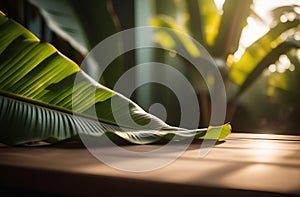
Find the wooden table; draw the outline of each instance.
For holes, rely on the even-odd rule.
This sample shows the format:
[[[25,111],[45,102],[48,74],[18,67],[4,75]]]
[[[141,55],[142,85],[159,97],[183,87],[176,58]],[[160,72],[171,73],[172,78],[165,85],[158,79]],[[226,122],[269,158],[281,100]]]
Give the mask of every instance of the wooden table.
[[[300,195],[300,136],[256,134],[233,133],[222,143],[217,144],[205,158],[199,158],[199,151],[200,143],[193,143],[181,157],[164,168],[148,172],[136,173],[117,170],[102,163],[90,154],[85,147],[79,144],[70,144],[54,146],[26,147],[0,147],[0,193],[6,194],[27,192],[31,194],[65,195],[76,196],[86,195],[93,196],[111,195],[140,196],[158,196],[162,195],[185,196],[216,195],[234,196],[271,195],[277,196],[284,195]],[[142,151],[158,148],[162,145],[127,145],[123,148]]]

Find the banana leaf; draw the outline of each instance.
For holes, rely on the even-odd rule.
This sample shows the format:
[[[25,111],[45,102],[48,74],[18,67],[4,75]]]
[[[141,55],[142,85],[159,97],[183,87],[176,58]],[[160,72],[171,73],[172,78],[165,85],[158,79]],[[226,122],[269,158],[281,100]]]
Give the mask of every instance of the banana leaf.
[[[291,5],[281,6],[271,11],[271,13],[273,20],[277,21],[281,20],[280,19],[283,14],[291,14],[295,16],[296,17],[299,13],[299,11],[298,11],[300,7],[299,8],[299,3],[298,5],[294,4]]]
[[[84,55],[97,44],[104,39],[120,30],[118,20],[111,9],[112,9],[111,1],[106,0],[100,1],[90,0],[92,1],[85,1],[79,0],[75,1],[67,0],[62,1],[58,0],[29,0],[29,2],[38,8],[45,19],[48,25],[51,29],[53,31],[70,43],[73,47]]]
[[[271,101],[275,103],[284,103],[285,105],[289,105],[294,106],[299,108],[297,104],[299,101],[300,96],[300,92],[298,91],[298,87],[300,80],[300,74],[299,70],[300,66],[300,61],[298,57],[297,56],[297,51],[295,50],[291,50],[286,54],[290,61],[291,65],[293,65],[295,69],[291,70],[287,69],[285,72],[281,73],[276,72],[269,76],[268,80],[269,84],[269,86],[267,90],[267,95],[270,96]],[[300,47],[300,41],[299,43],[299,49]]]
[[[121,30],[119,19],[114,11],[112,1],[110,0],[88,0],[90,1],[78,0],[74,1],[70,0],[50,0],[52,1],[44,0],[30,0],[29,2],[39,9],[47,24],[51,30],[70,43],[74,49],[78,51],[83,55],[85,55],[100,42],[106,38],[116,33]],[[115,82],[118,79],[122,72],[122,67],[119,66],[123,60],[122,58],[118,58],[115,62],[110,65],[105,71],[101,80],[102,83],[109,87],[113,87]],[[92,77],[97,80],[101,69],[93,57],[90,57],[92,62],[82,69]],[[115,49],[120,50],[121,45],[117,45]]]
[[[166,27],[183,33],[183,34],[179,33],[169,34],[168,32],[160,30],[155,32],[155,41],[165,48],[172,49],[173,49],[176,43],[176,42],[180,42],[185,48],[193,57],[197,57],[201,55],[199,50],[193,42],[185,36],[182,35],[185,34],[189,35],[188,34],[188,32],[176,22],[173,18],[166,15],[161,14],[151,19],[150,24],[155,27]]]
[[[202,17],[202,30],[205,38],[203,43],[201,42],[204,46],[209,47],[207,48],[211,53],[211,48],[215,43],[216,36],[217,36],[221,20],[222,14],[218,12],[216,5],[213,0],[200,0],[202,1],[198,1],[198,4],[197,11],[201,13],[198,14]],[[200,24],[196,24],[196,23],[195,19],[191,18],[190,19],[190,24],[196,26],[193,28],[197,28]],[[187,3],[189,3],[188,0]]]
[[[276,26],[270,29],[268,33],[263,36],[246,49],[245,53],[244,53],[239,61],[233,62],[230,66],[230,70],[229,77],[232,81],[240,86],[246,81],[248,76],[264,58],[281,44],[285,41],[279,36],[283,33],[294,28],[300,25],[300,19],[295,19],[295,20],[277,24]]]
[[[120,138],[132,143],[141,144],[153,143],[163,139],[170,139],[174,137],[178,140],[187,138],[206,139],[223,139],[231,132],[231,126],[228,124],[200,129],[190,130],[170,126],[151,114],[147,113],[137,105],[120,94],[101,85],[82,71],[79,66],[60,53],[51,45],[47,43],[42,43],[30,32],[0,12],[0,129],[0,142],[9,145],[14,145],[37,141],[46,141],[53,143],[68,139],[74,138],[80,134],[97,137],[106,136],[114,136],[116,140]],[[121,120],[116,121],[114,117],[113,112],[121,116]],[[116,100],[114,111],[111,106],[112,99]],[[130,124],[129,118],[133,119],[136,124]],[[96,113],[91,112],[91,108],[95,108]],[[125,116],[128,109],[130,117]]]
[[[243,28],[246,26],[246,18],[250,15],[251,11],[251,6],[254,0],[235,1],[237,0],[226,0],[223,6],[223,12],[219,27],[217,36],[216,36],[212,51],[212,56],[221,58],[226,59],[228,55],[234,52],[238,49],[239,42]]]
[[[292,49],[295,49],[300,48],[300,42],[293,39],[287,39],[287,40],[278,45],[278,46],[270,51],[255,67],[251,72],[249,72],[245,80],[241,86],[239,88],[235,96],[237,98],[236,99],[254,82],[269,65],[276,62],[277,59],[278,61],[279,56],[288,51]]]
[[[204,44],[205,37],[204,36],[204,30],[203,19],[201,13],[199,12],[199,8],[200,8],[198,0],[188,0],[190,1],[186,1],[187,12],[189,15],[189,21],[187,24],[189,31],[190,33],[191,31],[191,36],[192,36],[199,42]],[[201,5],[202,7],[202,4]]]

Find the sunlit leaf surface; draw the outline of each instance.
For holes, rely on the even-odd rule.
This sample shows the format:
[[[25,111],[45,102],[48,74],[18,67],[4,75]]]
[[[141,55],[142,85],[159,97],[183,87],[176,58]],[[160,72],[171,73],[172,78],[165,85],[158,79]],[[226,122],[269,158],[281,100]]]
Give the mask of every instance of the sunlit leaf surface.
[[[211,139],[224,139],[230,132],[231,128],[229,124],[223,126],[204,129],[188,130],[170,126],[152,115],[147,113],[130,100],[96,82],[87,75],[73,62],[61,54],[50,44],[42,43],[27,30],[6,17],[3,13],[0,13],[0,128],[0,142],[11,145],[43,140],[54,142],[71,138],[80,134],[84,134],[94,136],[113,135],[133,143],[140,144],[152,143],[160,140],[167,136],[178,136],[178,140],[193,137],[200,139],[206,138]],[[112,112],[121,115],[121,120],[116,121]],[[113,111],[110,103],[113,98],[117,99]],[[126,115],[135,122],[137,126],[130,124]],[[91,113],[91,108],[95,108],[96,114]],[[129,107],[129,115],[125,112]],[[73,83],[76,77],[78,83]]]

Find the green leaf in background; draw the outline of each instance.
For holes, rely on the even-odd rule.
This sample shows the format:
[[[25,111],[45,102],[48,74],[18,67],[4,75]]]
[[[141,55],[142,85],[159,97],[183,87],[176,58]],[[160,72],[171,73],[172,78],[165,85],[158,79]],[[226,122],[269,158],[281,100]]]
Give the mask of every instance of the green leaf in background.
[[[202,44],[207,47],[207,49],[213,57],[220,58],[226,63],[226,59],[229,72],[223,76],[225,81],[229,79],[238,85],[238,90],[233,95],[238,96],[253,83],[262,72],[274,59],[270,60],[272,55],[276,58],[283,52],[292,48],[298,47],[296,42],[291,41],[287,41],[281,37],[283,33],[294,29],[298,27],[300,23],[299,16],[296,11],[300,7],[296,5],[278,7],[272,11],[274,22],[273,27],[263,36],[251,45],[247,47],[241,58],[237,61],[230,61],[229,56],[237,50],[242,31],[246,24],[246,19],[250,16],[257,18],[261,20],[251,8],[252,0],[248,0],[242,3],[232,0],[226,0],[223,6],[223,14],[218,13],[216,6],[213,0],[206,0],[202,1],[187,1],[186,6],[190,17],[187,23],[188,28],[179,25],[175,18],[167,15],[158,15],[153,17],[151,21],[151,25],[167,27],[191,34],[195,38]],[[176,39],[182,42],[180,38],[175,38],[174,35],[168,35],[165,33],[158,32],[156,42],[162,45],[170,43],[174,43]],[[193,52],[191,43],[188,51],[192,54]],[[286,17],[286,21],[281,22],[282,17]],[[171,48],[172,44],[168,46]]]
[[[123,96],[99,84],[82,71],[76,64],[60,53],[50,44],[42,43],[26,29],[8,18],[0,11],[0,128],[0,143],[12,145],[44,140],[54,142],[71,138],[80,134],[95,136],[112,135],[137,144],[153,143],[166,137],[173,136],[183,139],[196,136],[197,139],[223,139],[231,132],[231,126],[227,124],[217,127],[211,127],[204,129],[188,130],[170,126],[152,115],[147,113],[134,103]],[[129,106],[130,117],[140,125],[144,125],[152,121],[146,130],[127,124],[126,110]],[[113,112],[125,117],[117,123],[112,114],[111,102],[113,98],[117,99],[117,105]],[[96,106],[96,117],[90,112],[90,108]],[[80,80],[74,84],[75,78]]]
[[[176,43],[176,42],[180,42],[190,54],[194,57],[198,57],[200,56],[200,52],[198,48],[196,46],[187,36],[183,36],[184,34],[188,35],[185,29],[178,25],[174,19],[166,15],[159,15],[159,16],[152,18],[150,22],[152,26],[159,27],[166,27],[175,30],[175,34],[170,34],[167,32],[160,30],[155,32],[155,34],[154,41],[158,43],[162,46],[169,49],[173,49]],[[176,33],[177,31],[182,33]]]
[[[69,0],[30,0],[31,3],[38,8],[51,30],[67,41],[84,56],[94,47],[103,40],[121,30],[119,20],[114,11],[113,8],[112,0],[91,0],[87,1],[83,0],[75,0],[77,1]],[[106,69],[101,80],[107,87],[112,87],[121,74],[122,70],[120,66],[122,59],[119,58],[116,62]],[[95,60],[91,60],[89,64],[86,68],[82,68],[92,77],[98,81],[98,77],[101,69]],[[115,48],[120,50],[121,44]]]
[[[202,16],[202,26],[203,32],[205,39],[204,45],[207,46],[213,46],[215,41],[215,39],[218,33],[218,29],[220,24],[221,18],[222,15],[219,12],[214,2],[210,0],[202,0],[197,4],[200,4],[196,8],[195,12],[201,12],[198,15]],[[197,21],[192,21],[195,19],[190,18],[190,25],[197,27],[196,22]],[[186,2],[189,3],[189,1]]]
[[[156,26],[168,27],[189,34],[199,42],[210,52],[212,56],[226,59],[227,55],[234,52],[238,48],[241,32],[246,24],[246,20],[251,11],[252,0],[242,1],[244,2],[238,2],[234,0],[229,0],[225,1],[223,12],[222,14],[219,12],[213,0],[188,0],[183,2],[183,4],[186,8],[185,15],[189,16],[187,21],[182,25],[175,17],[165,14],[159,14],[153,17],[150,24]]]
[[[251,5],[253,4],[253,0],[235,1],[237,0],[226,0],[223,6],[223,12],[218,30],[218,33],[215,39],[214,45],[212,47],[212,56],[220,58],[226,59],[228,55],[234,53],[238,48],[241,35],[243,29],[247,24],[246,20],[251,12]]]
[[[247,77],[255,68],[259,63],[261,61],[273,50],[283,42],[285,41],[279,36],[288,30],[295,28],[300,24],[300,19],[296,19],[285,23],[279,23],[274,27],[266,34],[246,49],[245,53],[244,53],[239,61],[233,62],[230,68],[231,69],[229,75],[230,79],[234,81],[236,84],[241,85],[244,83]]]
[[[257,64],[253,69],[253,70],[248,73],[247,73],[246,77],[244,81],[239,88],[238,91],[235,95],[237,99],[249,86],[255,82],[255,81],[268,66],[278,60],[279,56],[288,51],[292,49],[295,49],[300,48],[300,42],[293,39],[287,39],[287,40],[281,43],[275,48],[273,49],[259,62]]]
[[[100,1],[92,0],[88,1],[78,0],[77,1],[67,0],[62,1],[60,0],[30,0],[30,4],[31,3],[36,6],[40,10],[46,21],[51,30],[55,32],[70,43],[72,46],[84,55],[97,44],[104,39],[120,30],[118,19],[114,16],[110,6],[111,2],[106,0]]]
[[[268,96],[270,96],[271,101],[275,103],[285,103],[286,105],[295,106],[299,102],[300,94],[298,88],[300,80],[300,71],[299,73],[300,65],[300,60],[298,56],[297,58],[297,50],[293,49],[282,55],[289,59],[289,67],[285,67],[281,72],[275,72],[270,75],[268,79],[269,79],[269,85],[267,93]],[[273,66],[277,67],[282,66],[282,62],[278,62],[279,65],[273,64]],[[300,42],[297,43],[300,45]]]

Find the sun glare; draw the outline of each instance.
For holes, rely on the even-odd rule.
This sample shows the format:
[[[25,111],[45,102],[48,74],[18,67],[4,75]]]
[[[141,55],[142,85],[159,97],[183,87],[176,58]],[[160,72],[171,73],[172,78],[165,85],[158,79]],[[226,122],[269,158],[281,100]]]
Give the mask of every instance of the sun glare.
[[[247,20],[247,25],[244,29],[241,36],[240,45],[238,49],[234,54],[234,61],[238,61],[241,57],[247,47],[248,47],[252,44],[258,39],[262,36],[269,31],[269,28],[272,24],[272,18],[269,11],[277,7],[285,5],[291,5],[293,4],[300,5],[300,1],[298,0],[274,0],[270,1],[262,0],[254,0],[253,9],[262,20],[256,20],[250,16]],[[283,18],[279,18],[282,22],[286,20],[287,21],[293,19],[298,16],[294,13],[289,15],[283,15]],[[219,2],[222,0],[215,0],[215,3]]]
[[[215,3],[218,10],[221,11],[222,11],[223,3],[224,5],[225,0],[214,0]]]

